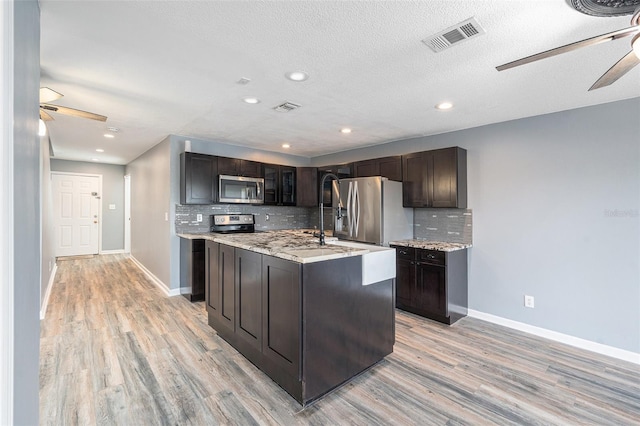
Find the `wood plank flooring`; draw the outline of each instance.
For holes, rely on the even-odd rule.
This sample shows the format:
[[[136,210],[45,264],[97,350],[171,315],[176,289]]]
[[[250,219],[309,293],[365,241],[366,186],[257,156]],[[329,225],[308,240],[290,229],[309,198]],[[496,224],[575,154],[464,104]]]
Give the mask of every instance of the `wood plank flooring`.
[[[221,339],[207,324],[204,302],[191,303],[182,297],[166,298],[129,259],[119,254],[60,262],[45,319],[41,328],[40,381],[40,417],[42,425],[210,425],[214,424],[265,425],[370,425],[387,424],[410,425],[559,424],[640,425],[640,367],[468,317],[449,327],[397,310],[397,339],[393,354],[360,376],[304,409],[276,384]]]

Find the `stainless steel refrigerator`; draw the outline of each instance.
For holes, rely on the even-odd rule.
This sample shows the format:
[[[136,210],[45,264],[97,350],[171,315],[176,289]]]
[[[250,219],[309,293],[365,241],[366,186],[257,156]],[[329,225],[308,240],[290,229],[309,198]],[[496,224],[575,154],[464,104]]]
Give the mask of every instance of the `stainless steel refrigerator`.
[[[338,181],[333,181],[332,207],[333,211],[334,236],[343,239],[386,246],[392,241],[413,238],[413,209],[402,207],[402,182],[389,181],[386,177],[369,177],[341,179],[338,187]]]

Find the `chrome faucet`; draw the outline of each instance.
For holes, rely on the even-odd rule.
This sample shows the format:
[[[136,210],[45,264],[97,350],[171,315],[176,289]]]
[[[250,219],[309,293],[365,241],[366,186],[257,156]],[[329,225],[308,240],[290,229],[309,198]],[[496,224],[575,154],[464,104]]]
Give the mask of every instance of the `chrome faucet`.
[[[337,181],[339,189],[339,180],[338,176],[332,173],[327,173],[321,178],[319,196],[319,222],[320,228],[319,239],[319,243],[321,246],[327,244],[325,243],[324,222],[324,207],[323,196],[324,184],[327,178],[332,178]],[[338,209],[338,217],[341,213],[341,209]]]

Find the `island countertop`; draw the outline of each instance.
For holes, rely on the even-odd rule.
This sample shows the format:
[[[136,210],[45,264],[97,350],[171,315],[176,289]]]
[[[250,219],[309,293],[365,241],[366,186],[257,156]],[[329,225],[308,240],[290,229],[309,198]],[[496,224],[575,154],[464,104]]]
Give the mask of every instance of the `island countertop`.
[[[356,247],[339,244],[336,237],[326,237],[326,245],[320,246],[318,238],[313,236],[311,232],[306,230],[279,230],[277,231],[265,231],[253,233],[239,233],[233,234],[211,233],[187,234],[177,234],[180,238],[191,239],[200,239],[209,240],[227,245],[300,263],[309,263],[354,256],[360,256],[368,253],[372,250],[379,250],[383,248],[375,246],[370,249],[360,243]],[[386,248],[390,251],[395,249]]]

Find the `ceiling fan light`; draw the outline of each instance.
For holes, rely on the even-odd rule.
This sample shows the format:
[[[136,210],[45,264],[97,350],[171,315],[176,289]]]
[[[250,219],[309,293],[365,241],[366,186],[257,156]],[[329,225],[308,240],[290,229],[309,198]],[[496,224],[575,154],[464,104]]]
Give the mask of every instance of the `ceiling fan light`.
[[[42,119],[39,119],[39,128],[38,135],[42,137],[43,136],[45,136],[47,131],[45,123]]]

